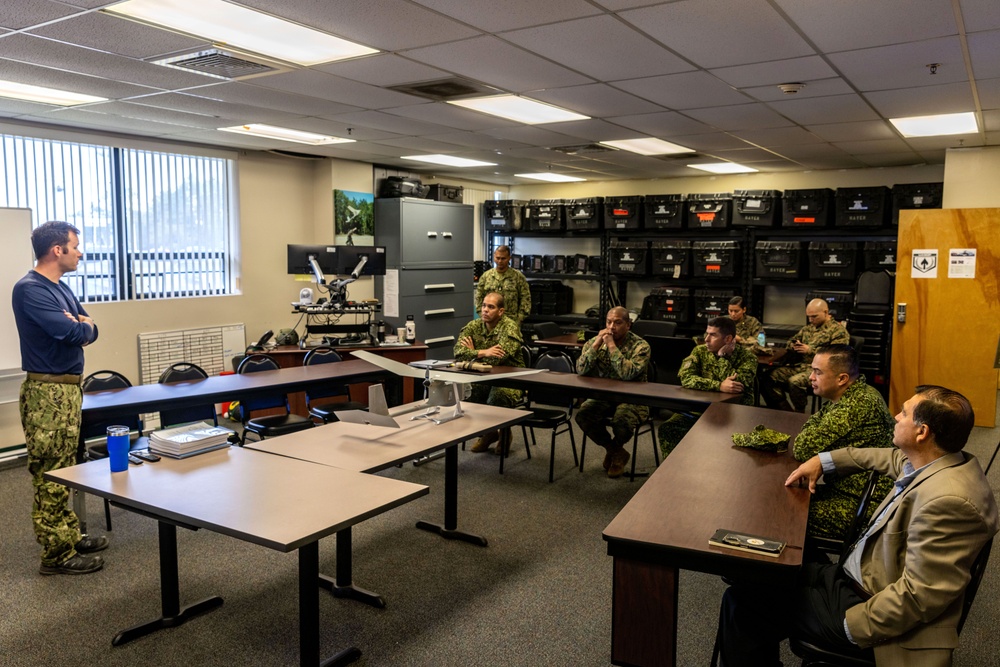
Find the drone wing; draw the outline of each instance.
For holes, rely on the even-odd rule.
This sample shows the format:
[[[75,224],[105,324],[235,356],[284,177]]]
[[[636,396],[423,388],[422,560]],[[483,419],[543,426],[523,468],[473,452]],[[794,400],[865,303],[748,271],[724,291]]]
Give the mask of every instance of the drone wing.
[[[361,359],[401,376],[421,379],[428,377],[432,380],[462,384],[472,383],[494,378],[494,376],[487,374],[476,375],[444,371],[432,369],[428,372],[386,358],[366,351],[355,351],[351,353],[353,357]],[[544,369],[525,369],[506,373],[504,377],[513,377],[537,373]]]

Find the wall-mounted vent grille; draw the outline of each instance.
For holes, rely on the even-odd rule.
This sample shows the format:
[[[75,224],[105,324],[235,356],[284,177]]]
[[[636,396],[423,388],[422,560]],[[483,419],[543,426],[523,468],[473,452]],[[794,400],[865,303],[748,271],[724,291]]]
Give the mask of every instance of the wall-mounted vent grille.
[[[289,67],[255,56],[214,47],[176,55],[151,61],[156,64],[228,80],[242,80],[291,70]]]
[[[498,94],[502,91],[459,77],[451,77],[451,78],[396,85],[387,87],[388,89],[437,101],[442,101]]]

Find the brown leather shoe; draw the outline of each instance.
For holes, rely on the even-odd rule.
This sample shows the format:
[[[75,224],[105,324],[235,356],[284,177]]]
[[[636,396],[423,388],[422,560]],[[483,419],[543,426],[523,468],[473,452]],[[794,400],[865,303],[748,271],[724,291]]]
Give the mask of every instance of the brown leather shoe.
[[[470,449],[471,452],[476,453],[481,453],[486,452],[491,445],[498,440],[498,432],[494,430],[483,434]]]
[[[625,464],[630,460],[630,454],[623,448],[608,453],[611,458],[611,463],[607,473],[609,478],[619,478],[624,472]]]

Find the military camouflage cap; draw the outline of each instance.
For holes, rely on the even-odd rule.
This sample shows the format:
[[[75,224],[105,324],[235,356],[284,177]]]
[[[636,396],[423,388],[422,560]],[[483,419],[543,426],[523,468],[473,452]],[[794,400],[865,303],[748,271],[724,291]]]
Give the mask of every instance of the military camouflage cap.
[[[758,424],[750,433],[735,433],[732,437],[735,446],[751,448],[763,451],[782,453],[787,451],[791,436]]]

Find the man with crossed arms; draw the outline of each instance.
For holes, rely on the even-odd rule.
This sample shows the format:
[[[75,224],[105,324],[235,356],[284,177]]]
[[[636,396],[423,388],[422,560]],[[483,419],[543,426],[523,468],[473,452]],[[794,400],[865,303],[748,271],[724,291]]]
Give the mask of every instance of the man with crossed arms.
[[[970,580],[970,568],[984,546],[1000,529],[995,498],[976,458],[962,451],[974,424],[974,413],[968,400],[959,393],[939,386],[920,386],[896,416],[893,442],[897,448],[844,448],[820,454],[799,466],[786,480],[786,486],[807,484],[812,492],[823,473],[849,474],[870,468],[896,479],[894,489],[876,510],[872,521],[839,564],[805,564],[795,585],[783,591],[759,582],[735,583],[724,595],[720,617],[720,641],[724,667],[778,665],[778,642],[789,634],[843,653],[874,656],[879,667],[943,667],[951,665],[952,652],[958,643],[958,628],[965,589]]]

